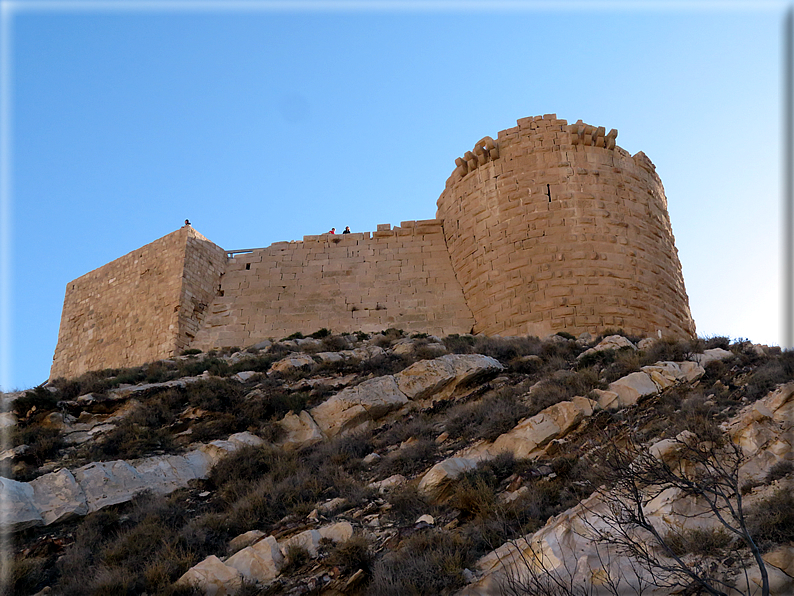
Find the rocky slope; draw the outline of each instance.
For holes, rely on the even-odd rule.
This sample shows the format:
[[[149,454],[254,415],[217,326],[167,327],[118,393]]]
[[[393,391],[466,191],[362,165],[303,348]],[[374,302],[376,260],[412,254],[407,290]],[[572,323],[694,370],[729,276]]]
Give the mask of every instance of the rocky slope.
[[[741,456],[735,475],[748,531],[763,557],[760,567],[744,543],[726,530],[701,497],[646,481],[639,486],[643,512],[673,547],[670,551],[643,537],[659,563],[679,560],[732,594],[755,594],[766,572],[774,595],[794,591],[791,543],[794,538],[791,433],[794,369],[792,353],[722,338],[676,342],[612,336],[569,338],[406,337],[400,332],[332,336],[323,330],[314,337],[268,342],[223,354],[190,354],[130,370],[108,370],[4,396],[3,424],[13,427],[13,445],[0,456],[6,524],[14,530],[14,560],[4,591],[16,594],[522,594],[697,593],[697,580],[672,575],[662,582],[619,547],[597,539],[615,505],[601,472],[610,449],[634,445],[679,468],[701,469],[684,457],[689,444],[737,445]]]

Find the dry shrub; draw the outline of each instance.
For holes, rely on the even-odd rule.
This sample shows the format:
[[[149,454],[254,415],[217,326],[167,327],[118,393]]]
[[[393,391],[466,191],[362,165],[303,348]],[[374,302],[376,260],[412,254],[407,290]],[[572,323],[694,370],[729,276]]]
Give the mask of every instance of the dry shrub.
[[[530,410],[520,399],[523,387],[509,387],[488,394],[482,399],[478,401],[454,406],[448,410],[444,427],[452,439],[462,439],[466,441],[477,439],[492,440],[515,427],[518,422],[529,414]]]
[[[433,437],[436,433],[429,416],[422,414],[410,415],[396,422],[383,431],[378,434],[375,441],[378,446],[385,446],[399,444],[411,438],[426,439]]]
[[[528,415],[533,415],[550,406],[569,399],[575,396],[585,396],[595,388],[602,388],[603,384],[594,366],[577,371],[562,370],[538,383],[532,390],[530,394],[530,411]]]
[[[427,513],[433,514],[435,509],[418,490],[415,484],[404,484],[393,489],[388,496],[389,502],[392,506],[386,515],[400,524],[411,524],[420,516]]]
[[[376,471],[379,477],[385,478],[394,474],[401,474],[410,477],[424,470],[435,461],[439,446],[433,440],[425,438],[417,441],[395,451],[378,461],[376,465]]]
[[[370,541],[363,534],[355,534],[350,538],[343,542],[335,544],[330,551],[326,562],[331,565],[341,566],[345,568],[350,572],[354,572],[360,569],[370,575],[375,558]]]
[[[747,524],[750,534],[758,546],[765,550],[771,550],[775,545],[794,541],[794,495],[789,490],[781,489],[776,491],[769,497],[759,502],[747,511]]]
[[[417,533],[406,539],[399,549],[382,557],[374,566],[373,575],[367,594],[379,596],[404,596],[408,594],[446,594],[464,584],[463,569],[473,562],[473,554],[466,541],[460,535],[439,529]]]
[[[723,550],[733,542],[733,536],[723,527],[705,529],[685,529],[680,532],[671,532],[665,538],[665,542],[677,556],[693,553],[704,556],[717,556],[723,553]]]

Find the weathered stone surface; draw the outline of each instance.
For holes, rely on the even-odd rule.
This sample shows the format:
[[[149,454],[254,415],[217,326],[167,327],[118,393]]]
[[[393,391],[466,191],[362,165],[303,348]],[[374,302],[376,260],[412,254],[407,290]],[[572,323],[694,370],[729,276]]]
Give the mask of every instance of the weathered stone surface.
[[[242,586],[242,577],[239,571],[233,567],[226,565],[215,556],[211,555],[188,571],[177,580],[177,585],[191,586],[199,589],[207,596],[233,596]]]
[[[350,350],[343,350],[338,353],[346,360],[351,360],[349,359],[364,361],[377,357],[385,355],[386,351],[382,348],[378,346],[370,344],[368,344],[361,347]]]
[[[722,348],[705,349],[702,354],[693,354],[689,359],[695,362],[704,368],[710,362],[722,360],[733,357],[733,353]]]
[[[256,375],[261,373],[253,371],[242,371],[235,374],[233,378],[243,383],[247,381]]]
[[[348,541],[353,535],[353,526],[348,522],[344,521],[320,527],[318,530],[322,538],[338,543]]]
[[[204,476],[204,466],[195,467],[192,460],[184,456],[178,455],[164,455],[162,456],[155,456],[136,461],[134,467],[144,484],[149,487],[152,492],[159,494],[166,494],[187,486],[190,481]]]
[[[297,449],[314,444],[324,439],[324,435],[307,410],[303,410],[297,415],[292,412],[286,414],[284,418],[278,423],[284,431],[284,436],[276,443],[286,449]]]
[[[45,525],[65,521],[73,517],[88,514],[88,508],[84,492],[77,482],[73,474],[68,469],[63,469],[38,477],[30,482],[33,492],[33,503],[40,513]]]
[[[411,399],[424,399],[431,396],[438,398],[444,397],[452,392],[458,386],[465,385],[490,374],[494,374],[503,369],[502,365],[491,357],[480,355],[465,355],[451,354],[436,359],[419,361],[394,376],[401,391]]]
[[[239,535],[229,542],[229,551],[234,553],[244,548],[252,545],[267,535],[259,530],[252,530]]]
[[[425,495],[435,502],[444,502],[450,497],[454,481],[462,474],[475,468],[477,464],[474,460],[457,457],[444,460],[435,465],[427,472],[423,476],[418,486],[419,492]]]
[[[79,468],[74,471],[74,477],[84,492],[89,513],[96,511],[104,507],[128,501],[136,494],[151,488],[130,464],[125,461],[118,460],[109,462],[95,462]]]
[[[540,448],[544,446],[553,439],[564,435],[576,425],[586,416],[592,415],[593,409],[598,405],[585,398],[578,398],[577,401],[564,401],[546,408],[536,415],[523,420],[514,428],[496,439],[488,451],[492,455],[508,452],[513,454],[517,458],[526,458],[532,456]]]
[[[782,545],[771,551],[764,554],[762,558],[767,563],[779,569],[787,575],[794,578],[794,545]]]
[[[14,427],[17,423],[16,417],[13,412],[0,412],[0,428],[9,428]]]
[[[318,357],[324,362],[340,362],[344,360],[344,357],[340,354],[336,352],[320,352],[315,355]]]
[[[237,570],[247,580],[257,582],[264,582],[274,579],[278,574],[285,561],[275,537],[268,536],[249,546],[244,548],[227,559],[225,564]]]
[[[634,372],[609,384],[608,390],[617,394],[618,398],[617,407],[624,407],[633,405],[642,397],[655,394],[658,390],[656,385],[648,374],[644,372]]]
[[[309,554],[313,558],[317,556],[322,534],[317,530],[307,530],[278,543],[280,547],[283,555],[288,559],[290,548],[296,547],[305,549]]]
[[[390,489],[404,484],[408,480],[403,475],[395,474],[383,480],[369,483],[367,487],[377,490],[380,494],[384,493]]]
[[[740,469],[740,478],[742,482],[757,482],[763,480],[773,465],[783,460],[794,461],[794,381],[781,386],[763,398],[743,408],[734,418],[723,425],[733,441],[741,447],[747,458]]]
[[[591,354],[601,351],[608,350],[618,350],[624,348],[629,348],[636,351],[637,347],[632,342],[623,336],[619,335],[611,335],[604,338],[595,346],[581,353],[576,359],[580,359]]]
[[[298,368],[310,367],[314,365],[315,361],[310,355],[302,353],[292,353],[286,357],[272,364],[268,372],[269,375],[275,373],[283,373]]]
[[[380,418],[389,412],[408,403],[408,397],[400,391],[397,384],[391,374],[366,381],[354,387],[345,389],[309,411],[311,416],[325,436],[331,437],[355,428],[366,422]]]
[[[27,483],[18,482],[7,478],[0,477],[0,503],[2,503],[2,524],[17,531],[44,524],[41,514],[35,504],[34,489]]]
[[[107,393],[109,399],[124,399],[139,393],[145,393],[152,390],[157,390],[176,387],[184,387],[187,385],[207,378],[204,374],[192,377],[184,377],[159,383],[150,383],[135,385],[122,385],[117,388],[109,390]]]

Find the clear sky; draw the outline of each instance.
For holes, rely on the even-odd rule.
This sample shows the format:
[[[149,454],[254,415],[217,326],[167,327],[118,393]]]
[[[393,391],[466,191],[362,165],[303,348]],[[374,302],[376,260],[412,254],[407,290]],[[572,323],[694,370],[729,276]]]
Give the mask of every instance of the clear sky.
[[[5,390],[35,386],[48,378],[67,282],[172,231],[189,218],[197,230],[225,249],[254,248],[350,225],[352,231],[373,231],[377,224],[435,217],[435,203],[458,158],[482,137],[513,126],[518,118],[544,114],[619,130],[618,144],[632,153],[643,150],[655,164],[666,189],[674,234],[699,335],[725,335],[770,344],[781,344],[782,55],[784,3],[435,3],[260,3],[3,1],[3,262],[5,270],[0,384]]]

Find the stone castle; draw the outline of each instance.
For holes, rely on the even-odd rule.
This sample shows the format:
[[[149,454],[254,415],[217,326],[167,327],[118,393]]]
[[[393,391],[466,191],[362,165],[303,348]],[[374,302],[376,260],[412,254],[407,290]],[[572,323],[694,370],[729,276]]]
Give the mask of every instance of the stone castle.
[[[334,332],[379,331],[389,327],[441,335],[470,332],[491,335],[544,335],[562,331],[577,334],[621,327],[627,334],[687,338],[695,333],[662,185],[651,161],[641,151],[633,156],[615,144],[617,131],[578,122],[570,125],[553,114],[518,120],[515,127],[481,140],[460,159],[438,201],[437,219],[378,225],[376,232],[305,236],[302,241],[278,242],[266,248],[226,252],[188,225],[68,283],[50,377],[73,377],[89,370],[133,366],[174,355],[188,348],[207,349],[250,345],[264,339],[327,328]]]

